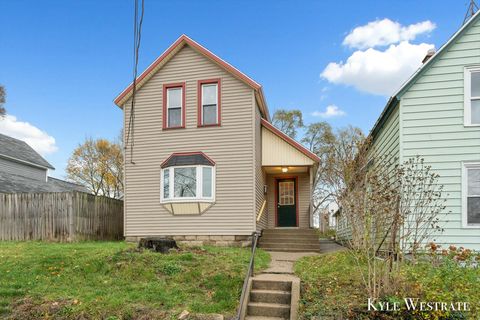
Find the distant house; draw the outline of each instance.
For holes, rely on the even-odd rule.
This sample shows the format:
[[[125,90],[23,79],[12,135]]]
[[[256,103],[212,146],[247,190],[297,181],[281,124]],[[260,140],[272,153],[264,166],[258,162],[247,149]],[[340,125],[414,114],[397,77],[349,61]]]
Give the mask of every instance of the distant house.
[[[272,243],[278,249],[305,249],[280,241],[289,235],[298,238],[314,232],[311,228],[313,224],[311,204],[313,179],[320,159],[301,145],[275,128],[271,123],[262,88],[259,84],[184,34],[143,73],[136,81],[135,116],[131,116],[132,85],[128,87],[115,99],[115,103],[124,110],[125,135],[135,125],[134,136],[125,136],[125,142],[135,140],[134,151],[130,153],[132,146],[128,142],[125,163],[125,236],[133,240],[147,236],[172,236],[176,239],[214,242],[241,241],[253,232],[263,230],[270,234],[277,228],[289,228],[294,230],[281,230],[283,237]]]
[[[437,242],[443,245],[453,244],[473,249],[480,250],[480,16],[478,12],[456,32],[441,49],[433,55],[427,55],[422,66],[390,99],[371,132],[374,149],[381,155],[393,156],[401,163],[418,155],[440,175],[439,183],[445,187],[446,207],[445,211],[440,217],[444,233],[435,237]],[[340,238],[348,238],[348,226],[339,219],[337,234]]]
[[[0,134],[0,193],[19,193],[42,192],[64,192],[73,191],[88,192],[88,190],[83,186],[54,178],[48,176],[48,170],[54,170],[54,167],[49,163],[25,142],[2,134]]]

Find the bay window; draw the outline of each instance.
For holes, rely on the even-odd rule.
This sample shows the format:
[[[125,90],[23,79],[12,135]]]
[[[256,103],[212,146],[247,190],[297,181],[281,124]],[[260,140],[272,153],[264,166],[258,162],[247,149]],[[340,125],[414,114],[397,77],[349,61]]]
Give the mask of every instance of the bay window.
[[[198,122],[198,126],[211,126],[220,125],[220,79],[214,79],[210,80],[202,80],[198,81]]]
[[[215,171],[213,166],[196,165],[194,166],[173,166],[162,169],[162,175],[161,179],[162,183],[161,194],[161,202],[181,202],[214,201],[214,177]]]
[[[465,126],[480,125],[480,67],[466,67],[464,74],[464,122]]]

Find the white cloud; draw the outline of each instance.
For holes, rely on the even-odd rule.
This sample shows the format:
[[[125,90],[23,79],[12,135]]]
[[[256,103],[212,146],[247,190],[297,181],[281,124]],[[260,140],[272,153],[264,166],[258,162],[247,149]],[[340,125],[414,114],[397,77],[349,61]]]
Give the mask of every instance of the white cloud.
[[[384,46],[398,43],[404,41],[413,41],[419,34],[429,33],[435,29],[436,25],[432,22],[428,20],[407,26],[403,26],[399,23],[386,18],[385,19],[373,21],[365,25],[357,27],[350,32],[344,39],[343,44],[352,48],[361,49],[372,48],[378,46]]]
[[[328,106],[327,106],[325,111],[315,111],[311,114],[314,116],[323,118],[327,118],[338,117],[346,115],[346,113],[337,106],[335,105],[330,105]]]
[[[58,150],[54,138],[38,128],[27,122],[18,121],[16,117],[11,115],[6,115],[5,117],[0,119],[0,133],[13,137],[26,142],[28,144],[35,150],[42,155],[50,154]]]
[[[412,44],[406,41],[403,41],[396,45],[392,44],[387,49],[383,51],[371,48],[364,51],[359,50],[354,52],[345,62],[329,63],[321,74],[321,76],[332,83],[350,85],[362,91],[375,94],[389,96],[393,94],[420,66],[422,61],[429,49],[433,49],[434,45],[425,43],[417,44]]]

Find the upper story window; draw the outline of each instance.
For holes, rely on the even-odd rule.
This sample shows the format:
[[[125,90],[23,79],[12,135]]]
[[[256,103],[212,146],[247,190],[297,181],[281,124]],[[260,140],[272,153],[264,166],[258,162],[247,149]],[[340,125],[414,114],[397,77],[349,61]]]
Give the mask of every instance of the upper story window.
[[[201,152],[194,152],[196,153],[174,154],[167,159],[162,165],[161,176],[161,203],[174,202],[196,202],[200,201],[213,202],[215,197],[215,163]]]
[[[463,169],[463,181],[462,185],[463,193],[463,223],[464,227],[480,227],[480,163],[465,163]]]
[[[164,85],[163,90],[163,97],[164,95],[163,104],[164,104],[163,111],[164,116],[163,119],[163,129],[176,128],[185,128],[185,83],[179,83],[177,84],[170,84]]]
[[[214,79],[210,80],[202,80],[198,81],[198,126],[211,126],[220,125],[220,119],[221,115],[220,110],[221,91],[220,86],[220,79]]]
[[[464,123],[466,126],[475,125],[480,125],[480,67],[471,68],[467,67],[464,74]]]

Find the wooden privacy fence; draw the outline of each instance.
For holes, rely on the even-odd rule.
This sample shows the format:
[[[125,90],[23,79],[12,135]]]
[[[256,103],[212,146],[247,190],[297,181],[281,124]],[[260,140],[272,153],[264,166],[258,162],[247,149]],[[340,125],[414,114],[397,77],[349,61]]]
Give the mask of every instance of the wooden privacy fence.
[[[118,240],[123,238],[123,201],[79,192],[66,192],[64,193],[32,193],[0,194],[0,240],[38,240],[61,241],[92,240]]]

